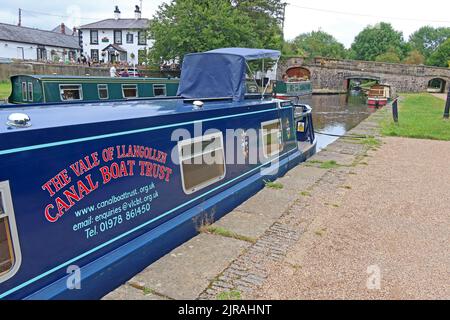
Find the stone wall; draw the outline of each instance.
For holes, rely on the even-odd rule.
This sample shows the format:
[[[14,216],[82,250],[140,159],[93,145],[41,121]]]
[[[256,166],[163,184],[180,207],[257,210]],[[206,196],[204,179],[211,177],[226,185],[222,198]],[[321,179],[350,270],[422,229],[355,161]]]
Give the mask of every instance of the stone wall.
[[[422,92],[427,90],[429,81],[435,78],[439,78],[446,81],[446,90],[448,90],[450,85],[450,69],[424,66],[361,61],[343,60],[327,59],[317,58],[312,61],[306,61],[302,58],[291,58],[280,63],[279,76],[285,73],[288,68],[295,66],[300,66],[311,70],[311,79],[314,89],[325,89],[338,91],[342,90],[346,90],[346,80],[359,77],[364,78],[371,78],[392,86],[395,91],[400,92]]]
[[[18,63],[4,64],[0,63],[0,81],[9,81],[10,76],[20,74],[44,74],[48,75],[52,74],[65,75],[82,76],[86,75],[97,76],[109,76],[109,68],[91,68],[83,66],[77,65],[76,66],[70,65],[54,65],[34,63]]]

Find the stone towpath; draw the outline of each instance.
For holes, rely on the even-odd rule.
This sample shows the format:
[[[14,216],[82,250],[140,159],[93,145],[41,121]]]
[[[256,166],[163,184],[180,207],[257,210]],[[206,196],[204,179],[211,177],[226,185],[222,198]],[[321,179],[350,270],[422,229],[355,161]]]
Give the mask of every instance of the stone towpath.
[[[284,187],[280,190],[266,188],[214,224],[216,232],[202,233],[187,242],[153,264],[122,286],[103,299],[219,299],[223,298],[290,299],[383,299],[450,298],[449,276],[450,272],[450,202],[448,194],[450,187],[450,142],[432,141],[379,137],[378,121],[388,115],[386,109],[374,114],[348,133],[348,137],[340,139],[305,163],[292,170],[284,177],[278,180]]]

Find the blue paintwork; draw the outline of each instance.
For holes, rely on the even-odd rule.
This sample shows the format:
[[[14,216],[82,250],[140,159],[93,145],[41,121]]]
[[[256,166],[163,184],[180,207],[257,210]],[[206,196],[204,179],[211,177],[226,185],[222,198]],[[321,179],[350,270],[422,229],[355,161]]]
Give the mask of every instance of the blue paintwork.
[[[22,108],[0,109],[0,181],[9,181],[21,247],[22,263],[18,272],[14,277],[0,284],[0,299],[97,299],[116,287],[160,257],[196,234],[196,226],[192,219],[208,212],[215,214],[215,219],[219,218],[263,187],[263,180],[279,176],[297,164],[304,156],[297,149],[292,103],[275,100],[247,100],[239,102],[212,101],[205,103],[203,110],[194,110],[192,104],[179,99],[174,100],[109,102],[98,104],[45,105]],[[225,179],[188,196],[182,189],[180,168],[170,160],[170,154],[178,141],[171,141],[172,130],[185,127],[194,137],[194,124],[202,121],[203,131],[214,128],[223,132],[228,128],[259,129],[262,122],[280,118],[285,132],[290,132],[289,137],[284,139],[283,151],[276,160],[280,160],[280,170],[269,177],[260,175],[260,169],[269,164],[269,159],[258,164],[228,165]],[[167,153],[169,157],[164,165],[172,170],[169,181],[139,176],[137,164],[134,176],[124,177],[103,185],[99,167],[106,165],[102,159],[100,165],[78,178],[68,169],[70,165],[96,151],[101,159],[103,149],[122,145],[142,145]],[[151,203],[151,211],[130,221],[126,221],[105,232],[88,239],[83,231],[73,231],[73,225],[115,207],[120,207],[125,201],[76,217],[76,212],[109,199],[151,184],[155,185],[159,197]],[[78,180],[86,181],[86,175],[91,174],[93,181],[99,183],[98,189],[89,194],[55,222],[51,224],[45,217],[44,210],[63,190],[52,197],[41,187],[63,169],[67,169],[72,179],[71,185]],[[11,112],[25,112],[32,118],[32,127],[23,129],[11,129],[3,125]],[[69,265],[81,266],[82,290],[66,290],[66,270]],[[139,194],[128,199],[139,198],[145,195]],[[134,160],[127,158],[113,161]]]

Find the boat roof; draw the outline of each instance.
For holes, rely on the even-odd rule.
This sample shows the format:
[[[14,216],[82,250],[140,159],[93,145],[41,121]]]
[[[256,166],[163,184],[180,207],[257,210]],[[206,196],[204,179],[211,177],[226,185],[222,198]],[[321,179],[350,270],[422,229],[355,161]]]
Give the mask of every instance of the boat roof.
[[[47,105],[43,104],[33,105],[16,105],[13,107],[0,107],[0,134],[18,132],[15,130],[10,130],[6,124],[9,115],[16,113],[22,113],[26,114],[30,117],[32,126],[28,128],[22,128],[18,130],[34,130],[48,128],[61,127],[84,124],[136,119],[169,115],[186,114],[200,111],[194,108],[192,101],[185,101],[182,99],[165,99],[163,100],[141,100],[85,103],[63,104]],[[237,107],[266,105],[279,100],[268,98],[263,101],[260,99],[248,99],[240,102],[225,100],[205,101],[201,112],[210,110],[231,109]]]
[[[122,81],[133,81],[140,80],[138,81],[165,80],[180,80],[177,78],[172,78],[142,77],[118,77],[96,76],[79,76],[57,75],[23,75],[19,74],[11,77],[11,79],[15,77],[29,77],[40,80],[66,80],[70,79],[85,80],[104,80],[121,82]]]
[[[240,56],[244,58],[248,61],[268,58],[271,59],[277,59],[281,57],[281,52],[277,50],[264,49],[244,48],[222,48],[209,51],[207,53],[230,54],[236,55]]]

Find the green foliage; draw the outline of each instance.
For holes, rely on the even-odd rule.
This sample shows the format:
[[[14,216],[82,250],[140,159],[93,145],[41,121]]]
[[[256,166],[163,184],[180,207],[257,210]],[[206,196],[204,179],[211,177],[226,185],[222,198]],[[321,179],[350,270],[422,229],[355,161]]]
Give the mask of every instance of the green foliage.
[[[450,59],[450,38],[449,38],[439,46],[436,50],[430,57],[427,62],[427,64],[434,66],[443,67],[450,67],[449,63]]]
[[[266,181],[265,179],[264,183],[266,188],[278,190],[280,190],[284,188],[283,184],[276,182]]]
[[[217,300],[242,300],[242,296],[240,292],[235,290],[227,292],[223,292],[217,295]]]
[[[418,65],[426,63],[425,62],[425,58],[421,53],[419,50],[415,49],[411,51],[410,51],[407,56],[403,62],[407,64],[414,64]]]
[[[397,50],[396,49],[391,47],[391,48],[388,49],[388,51],[382,54],[381,54],[375,58],[375,61],[380,62],[396,63],[400,63],[400,58]]]
[[[313,57],[321,57],[341,59],[346,58],[347,54],[346,50],[343,44],[339,43],[333,36],[325,32],[318,30],[320,31],[313,31],[309,33],[305,33],[298,36],[292,41],[287,43],[285,50],[292,54],[296,54],[304,56]]]
[[[445,101],[428,94],[407,94],[402,95],[405,99],[399,103],[399,125],[395,124],[390,118],[386,120],[382,123],[382,134],[389,136],[397,136],[424,139],[443,140],[450,141],[450,122],[443,119]]]
[[[281,27],[278,23],[279,5],[281,0],[234,1],[226,0],[171,0],[173,2],[161,4],[150,26],[149,35],[155,42],[150,56],[154,62],[182,58],[186,53],[201,52],[222,47],[258,47],[280,49],[282,45]]]
[[[284,1],[280,0],[231,0],[232,6],[238,10],[237,11],[251,19],[253,26],[253,31],[256,37],[264,48],[273,49],[281,49],[283,45],[282,33],[281,26],[283,22]]]
[[[11,93],[11,83],[9,82],[0,82],[0,100],[3,100],[9,97]]]
[[[360,60],[373,61],[378,57],[382,56],[390,51],[395,51],[396,55],[401,59],[403,58],[408,49],[404,41],[402,32],[394,30],[391,24],[382,22],[374,26],[368,26],[356,36],[355,40],[351,48],[353,58]],[[392,52],[388,58],[393,58]]]
[[[446,27],[436,28],[429,26],[424,26],[412,34],[409,39],[409,43],[413,49],[418,50],[427,60],[433,54],[438,47],[450,37],[450,28]]]

